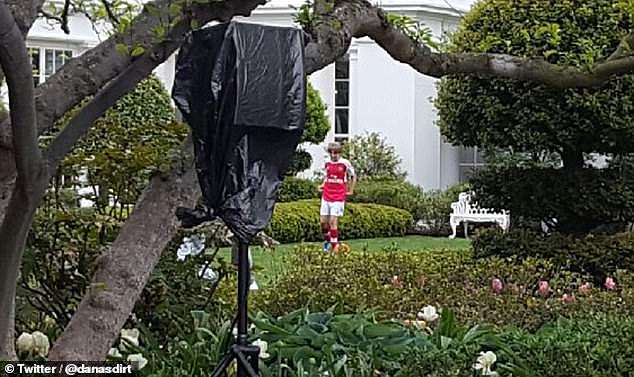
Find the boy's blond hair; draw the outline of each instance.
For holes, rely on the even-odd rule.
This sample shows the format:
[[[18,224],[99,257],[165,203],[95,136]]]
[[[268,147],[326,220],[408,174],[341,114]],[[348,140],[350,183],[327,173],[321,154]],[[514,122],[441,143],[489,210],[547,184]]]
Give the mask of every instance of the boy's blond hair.
[[[335,151],[341,152],[342,150],[342,145],[338,142],[330,142],[327,147],[327,150],[328,152]]]

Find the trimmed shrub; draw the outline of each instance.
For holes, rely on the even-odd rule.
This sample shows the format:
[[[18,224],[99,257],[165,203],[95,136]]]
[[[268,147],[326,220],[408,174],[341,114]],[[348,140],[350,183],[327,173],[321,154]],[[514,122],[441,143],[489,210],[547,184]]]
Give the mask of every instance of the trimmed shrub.
[[[410,214],[403,210],[391,207],[373,204],[346,203],[345,215],[340,220],[340,238],[345,239],[403,236],[412,225],[413,220]],[[319,200],[303,200],[286,203],[277,203],[271,221],[266,233],[281,243],[286,243],[304,241],[318,241],[323,239],[319,223],[319,214],[320,204]]]
[[[514,217],[540,221],[549,221],[554,218],[558,220],[556,229],[568,232],[587,232],[602,224],[631,221],[634,219],[634,182],[619,169],[583,169],[573,172],[550,168],[490,167],[480,171],[471,181],[479,203],[486,207],[510,210]]]
[[[567,270],[588,273],[595,277],[599,281],[603,281],[606,276],[615,273],[618,268],[634,271],[634,233],[626,233],[614,235],[590,235],[580,238],[565,234],[555,233],[548,235],[528,230],[513,230],[507,233],[503,233],[497,230],[483,230],[477,234],[472,243],[475,257],[480,258],[495,256],[502,258],[511,257],[526,258],[533,257],[550,259],[557,265]]]
[[[460,184],[453,186],[444,191],[439,190],[435,191],[424,192],[422,188],[402,180],[363,180],[358,183],[354,195],[347,199],[352,202],[371,203],[386,205],[406,210],[411,214],[416,222],[421,221],[423,226],[416,232],[429,235],[446,235],[451,233],[449,226],[449,216],[451,212],[451,203],[457,201],[459,193],[468,189],[468,185]]]
[[[551,261],[532,258],[501,258],[473,259],[470,252],[442,250],[404,253],[395,251],[365,253],[354,250],[344,255],[327,255],[315,248],[303,247],[287,263],[287,271],[279,276],[269,289],[260,291],[253,298],[255,308],[277,316],[305,306],[315,311],[326,310],[336,304],[339,313],[355,312],[364,307],[381,311],[383,318],[409,318],[427,304],[454,311],[458,319],[467,323],[490,323],[501,327],[513,325],[528,329],[535,329],[562,316],[572,318],[593,313],[634,314],[634,274],[623,272],[615,275],[617,290],[608,291],[593,287],[588,295],[579,293],[577,288],[592,278],[582,274],[563,271]],[[551,291],[546,299],[538,294],[539,280],[549,280]],[[493,278],[502,280],[503,290],[499,294],[492,291],[491,284]],[[565,293],[577,295],[575,302],[564,302],[561,297]]]
[[[314,181],[290,176],[285,178],[280,187],[278,194],[277,202],[289,202],[306,199],[314,199],[319,197],[318,184]]]
[[[285,174],[287,176],[294,176],[299,173],[311,167],[312,161],[312,157],[310,153],[300,148],[298,148],[294,153],[292,157],[288,168]]]
[[[355,193],[347,199],[351,202],[372,203],[386,205],[406,210],[413,216],[414,220],[420,219],[423,211],[423,203],[426,197],[421,187],[417,186],[405,181],[399,180],[373,180],[369,179],[359,181],[355,189]]]
[[[634,135],[634,113],[629,106],[634,92],[634,74],[613,79],[601,87],[589,89],[559,89],[532,82],[503,79],[480,78],[472,75],[448,76],[442,79],[435,104],[439,113],[438,124],[441,132],[451,143],[486,148],[511,148],[516,152],[546,151],[559,153],[566,150],[572,152],[571,163],[582,158],[582,152],[619,153],[634,151],[630,141]],[[560,1],[541,0],[523,1],[501,0],[478,1],[462,20],[458,29],[451,37],[450,51],[468,53],[492,53],[531,57],[541,57],[550,63],[575,66],[584,69],[609,56],[632,27],[634,19],[627,1],[600,0],[588,1],[582,0]],[[567,153],[563,153],[564,164],[568,166]]]

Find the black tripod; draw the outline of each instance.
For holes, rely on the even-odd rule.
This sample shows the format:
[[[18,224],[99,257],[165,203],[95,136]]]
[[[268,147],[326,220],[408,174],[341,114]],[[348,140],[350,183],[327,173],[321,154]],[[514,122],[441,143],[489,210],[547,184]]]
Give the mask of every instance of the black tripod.
[[[238,328],[237,340],[231,347],[212,373],[210,377],[221,377],[233,360],[236,359],[237,363],[237,377],[259,377],[259,357],[260,347],[249,344],[247,335],[248,323],[247,307],[250,278],[250,273],[248,251],[248,244],[240,241],[238,245],[238,291],[237,296],[238,314],[237,318]]]

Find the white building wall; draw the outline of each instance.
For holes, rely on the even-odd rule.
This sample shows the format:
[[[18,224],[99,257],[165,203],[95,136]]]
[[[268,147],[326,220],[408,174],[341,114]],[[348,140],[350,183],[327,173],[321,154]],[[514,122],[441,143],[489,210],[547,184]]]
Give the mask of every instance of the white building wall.
[[[351,61],[351,85],[353,89],[351,97],[351,133],[356,135],[366,132],[378,132],[392,145],[396,148],[402,160],[401,165],[411,178],[415,163],[414,149],[415,145],[415,72],[411,67],[394,61],[383,49],[371,41],[362,40],[355,44],[357,59]]]

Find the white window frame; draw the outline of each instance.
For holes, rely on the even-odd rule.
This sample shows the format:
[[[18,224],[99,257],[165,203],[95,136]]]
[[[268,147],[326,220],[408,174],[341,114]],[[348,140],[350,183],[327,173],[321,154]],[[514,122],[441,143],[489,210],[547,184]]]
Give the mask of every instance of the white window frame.
[[[56,66],[56,61],[55,52],[69,52],[71,59],[77,55],[76,50],[67,46],[53,46],[34,44],[29,44],[28,47],[29,52],[29,56],[31,56],[31,50],[38,50],[39,56],[39,62],[38,70],[37,74],[33,74],[34,80],[37,76],[38,80],[37,85],[39,85],[46,81],[47,78],[55,74],[55,72],[60,68]],[[53,51],[53,66],[51,70],[51,74],[47,75],[46,72],[46,51]],[[63,62],[64,64],[69,60],[64,60]]]

